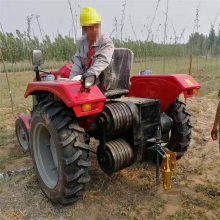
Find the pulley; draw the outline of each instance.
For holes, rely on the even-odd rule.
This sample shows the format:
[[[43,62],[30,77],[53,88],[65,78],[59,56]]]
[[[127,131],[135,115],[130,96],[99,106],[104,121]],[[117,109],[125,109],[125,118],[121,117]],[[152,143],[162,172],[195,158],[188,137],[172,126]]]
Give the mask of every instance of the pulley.
[[[113,140],[106,143],[105,148],[101,145],[98,146],[97,152],[97,156],[98,162],[100,166],[105,173],[110,174],[120,170],[131,165],[133,163],[134,159],[134,153],[132,148],[128,142],[124,139],[116,139],[118,140]]]
[[[106,124],[106,130],[108,134],[108,132],[115,133],[120,133],[118,132],[129,130],[132,126],[133,118],[132,113],[130,109],[126,104],[127,103],[119,102],[111,103],[107,104],[104,108],[104,111],[99,116],[105,118]]]

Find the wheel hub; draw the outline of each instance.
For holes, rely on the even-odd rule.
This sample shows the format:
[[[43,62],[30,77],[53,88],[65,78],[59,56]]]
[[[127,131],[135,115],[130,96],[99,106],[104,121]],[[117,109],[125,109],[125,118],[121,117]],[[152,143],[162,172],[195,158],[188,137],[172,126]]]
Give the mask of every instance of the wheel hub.
[[[52,135],[43,123],[39,122],[35,127],[34,131],[33,142],[33,155],[35,158],[37,168],[42,180],[47,186],[48,187],[52,189],[55,188],[56,185],[58,181],[58,163],[57,152],[55,144]]]
[[[17,132],[17,136],[19,140],[20,144],[25,152],[26,151],[28,150],[28,139],[27,134],[24,129],[20,126],[18,126],[17,129],[18,129]]]

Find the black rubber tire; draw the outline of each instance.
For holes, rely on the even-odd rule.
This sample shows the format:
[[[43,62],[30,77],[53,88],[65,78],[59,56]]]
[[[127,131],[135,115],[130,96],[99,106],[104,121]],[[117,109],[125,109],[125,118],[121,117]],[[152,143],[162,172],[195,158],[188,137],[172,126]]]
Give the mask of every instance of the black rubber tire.
[[[180,159],[184,154],[187,150],[190,144],[191,136],[191,131],[192,127],[190,121],[190,119],[191,115],[186,111],[186,107],[185,103],[181,102],[177,99],[168,109],[166,112],[167,115],[172,118],[173,122],[173,126],[171,130],[171,134],[170,139],[167,145],[167,148],[177,153],[177,159]]]
[[[80,128],[74,118],[72,110],[67,108],[63,103],[51,101],[40,103],[33,113],[31,121],[30,142],[30,148],[35,170],[42,190],[45,194],[52,202],[62,204],[69,204],[75,202],[83,197],[83,193],[85,190],[86,185],[90,180],[88,173],[88,168],[91,164],[88,160],[89,154],[89,138],[82,128]],[[47,129],[54,144],[58,163],[57,164],[57,182],[55,186],[51,188],[45,183],[40,174],[40,171],[37,166],[36,157],[35,149],[37,141],[34,142],[35,138],[41,136],[36,136],[36,129],[35,128],[39,123]]]
[[[24,153],[27,153],[29,150],[29,133],[26,127],[21,119],[22,118],[17,118],[15,124],[15,131],[17,139],[21,149]],[[21,129],[22,129],[24,134],[23,133],[24,137],[21,137],[20,130]],[[22,142],[21,138],[25,139]]]

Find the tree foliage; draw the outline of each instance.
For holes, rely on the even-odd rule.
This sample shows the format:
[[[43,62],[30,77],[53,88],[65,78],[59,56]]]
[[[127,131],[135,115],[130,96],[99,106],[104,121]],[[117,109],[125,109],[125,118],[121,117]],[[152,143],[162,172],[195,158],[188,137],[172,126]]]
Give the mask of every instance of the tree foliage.
[[[212,25],[209,33],[208,36],[205,35],[197,32],[190,35],[187,47],[195,54],[198,55],[219,55],[220,53],[220,31],[217,35],[213,26]]]
[[[0,32],[0,40],[2,47],[3,59],[10,62],[14,62],[26,60],[31,60],[31,53],[33,49],[38,49],[42,50],[46,60],[69,61],[76,51],[76,46],[73,39],[68,36],[63,36],[59,33],[53,40],[46,34],[41,42],[36,36],[30,36],[30,31],[28,28],[27,31],[23,33],[16,29],[16,34],[10,33],[4,33]],[[172,44],[162,44],[156,43],[152,41],[136,41],[128,39],[125,41],[121,41],[117,39],[113,39],[114,43],[116,47],[125,47],[131,49],[134,53],[136,57],[155,57],[186,56],[190,54],[201,55],[215,55],[220,54],[220,31],[217,35],[213,27],[211,27],[209,34],[207,36],[203,34],[196,32],[190,35],[189,38],[188,43],[184,44],[180,44],[176,42]]]
[[[15,62],[25,60],[31,60],[31,54],[32,50],[36,49],[40,49],[44,53],[45,59],[52,60],[68,60],[72,57],[76,50],[76,46],[73,41],[73,39],[67,36],[61,36],[60,34],[52,41],[47,34],[41,43],[36,36],[32,37],[26,32],[22,33],[18,30],[16,30],[16,34],[10,33],[3,34],[5,33],[0,32],[0,41],[2,45],[2,50],[3,56],[5,61]]]

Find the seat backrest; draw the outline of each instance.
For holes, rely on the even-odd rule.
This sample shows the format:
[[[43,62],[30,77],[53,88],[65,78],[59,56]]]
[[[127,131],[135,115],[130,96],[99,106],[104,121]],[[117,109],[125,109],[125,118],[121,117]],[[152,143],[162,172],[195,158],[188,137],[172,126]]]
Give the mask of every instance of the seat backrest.
[[[129,82],[131,71],[132,66],[133,62],[133,53],[130,49],[126,48],[115,48],[113,55],[112,68],[111,66],[112,70],[110,70],[114,73],[116,78],[115,89],[129,89]]]

